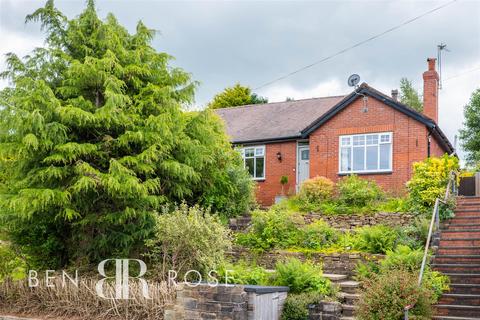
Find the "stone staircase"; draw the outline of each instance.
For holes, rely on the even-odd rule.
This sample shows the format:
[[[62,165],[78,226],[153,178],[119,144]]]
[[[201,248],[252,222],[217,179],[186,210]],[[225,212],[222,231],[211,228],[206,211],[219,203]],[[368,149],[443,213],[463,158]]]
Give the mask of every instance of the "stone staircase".
[[[323,276],[331,280],[332,283],[337,286],[338,290],[337,297],[338,297],[342,307],[342,315],[341,320],[355,320],[354,316],[355,312],[358,307],[356,306],[357,302],[360,298],[360,294],[358,293],[359,287],[359,282],[349,280],[347,275],[331,274],[323,274]]]
[[[436,315],[433,319],[442,320],[480,320],[480,197],[458,197],[457,207],[455,211],[455,217],[443,223],[438,244],[438,249],[432,261],[432,268],[449,276],[451,281],[450,291],[442,295],[438,303],[435,307],[436,311]]]

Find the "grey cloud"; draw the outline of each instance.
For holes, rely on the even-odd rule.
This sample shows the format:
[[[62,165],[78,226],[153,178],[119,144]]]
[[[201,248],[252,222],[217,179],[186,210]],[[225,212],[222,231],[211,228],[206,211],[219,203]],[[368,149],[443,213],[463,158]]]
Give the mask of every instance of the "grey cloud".
[[[142,19],[148,27],[161,31],[154,41],[154,45],[158,50],[167,52],[177,58],[173,63],[192,73],[194,78],[202,83],[197,94],[197,104],[202,105],[226,86],[238,82],[255,87],[373,35],[442,4],[447,1],[400,1],[392,2],[372,1],[264,2],[199,2],[129,1],[96,1],[101,17],[112,11],[128,29],[133,31],[137,21]],[[421,74],[426,69],[426,57],[436,55],[436,45],[442,42],[447,43],[452,52],[445,54],[445,76],[480,64],[480,1],[459,1],[447,7],[380,38],[273,85],[278,86],[289,86],[298,90],[314,87],[320,83],[336,79],[343,84],[350,73],[359,73],[364,81],[385,91],[398,87],[399,79],[405,76],[413,80],[418,89],[422,86]],[[24,16],[43,4],[43,1],[11,1],[1,0],[0,28],[29,35],[41,36],[37,26],[23,26]],[[458,100],[458,106],[448,106],[456,120],[445,121],[449,137],[453,137],[461,122],[461,108],[468,99],[462,91],[457,100],[448,97],[449,103]],[[57,1],[57,6],[70,17],[78,14],[84,5],[83,1]],[[258,90],[258,94],[267,93],[267,89]],[[348,93],[349,89],[345,84],[344,90]],[[447,119],[451,115],[443,112]]]

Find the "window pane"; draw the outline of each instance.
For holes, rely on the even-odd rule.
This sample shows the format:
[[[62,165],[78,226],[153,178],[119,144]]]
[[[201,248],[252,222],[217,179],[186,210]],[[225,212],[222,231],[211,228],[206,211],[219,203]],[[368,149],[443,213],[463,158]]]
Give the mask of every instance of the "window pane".
[[[378,135],[368,135],[366,138],[367,142],[367,145],[374,145],[378,144]]]
[[[387,169],[391,169],[390,165],[391,151],[391,144],[381,144],[380,147],[380,169],[387,170]]]
[[[345,148],[341,148],[341,166],[340,171],[344,172],[351,171],[351,165],[350,167],[351,161],[351,148],[349,147]]]
[[[245,157],[253,157],[254,155],[254,148],[248,148],[244,149],[245,151]]]
[[[264,158],[256,158],[256,174],[255,178],[263,178],[264,176],[263,171],[264,173]]]
[[[341,145],[344,146],[349,146],[350,144],[350,137],[342,137],[341,140]]]
[[[377,170],[378,168],[378,146],[376,145],[374,146],[368,146],[367,149],[366,169],[369,170]]]
[[[355,171],[360,170],[364,170],[365,162],[364,164],[365,156],[365,148],[363,147],[354,147],[353,150],[353,170]]]
[[[249,158],[245,159],[245,165],[248,171],[253,178],[254,176],[254,159],[252,158]]]
[[[264,149],[262,148],[256,148],[255,151],[255,155],[258,156],[263,156],[264,154]]]
[[[363,135],[359,136],[353,136],[353,145],[356,146],[361,146],[365,144],[365,136]]]
[[[381,142],[390,142],[390,135],[388,134],[382,134],[381,137]]]
[[[301,153],[301,160],[309,160],[309,150],[302,150]]]

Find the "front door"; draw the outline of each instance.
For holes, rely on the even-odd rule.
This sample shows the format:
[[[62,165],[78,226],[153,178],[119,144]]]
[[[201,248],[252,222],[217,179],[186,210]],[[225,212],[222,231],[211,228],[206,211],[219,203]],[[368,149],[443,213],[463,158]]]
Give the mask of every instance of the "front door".
[[[308,179],[309,179],[309,167],[310,153],[309,146],[307,145],[299,145],[298,147],[297,160],[297,192],[302,182]]]

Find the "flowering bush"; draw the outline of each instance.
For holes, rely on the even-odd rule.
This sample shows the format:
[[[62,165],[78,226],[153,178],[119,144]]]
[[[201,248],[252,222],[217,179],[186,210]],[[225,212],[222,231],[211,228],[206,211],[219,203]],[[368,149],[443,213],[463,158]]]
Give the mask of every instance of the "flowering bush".
[[[335,185],[331,180],[325,177],[321,176],[317,176],[317,177],[304,181],[301,186],[299,194],[299,198],[303,201],[310,203],[318,203],[326,200],[330,200],[333,195]]]
[[[359,301],[359,307],[357,315],[358,319],[363,320],[382,320],[389,319],[394,320],[399,319],[403,319],[404,311],[404,307],[408,305],[414,305],[414,308],[410,310],[410,315],[416,319],[431,319],[432,313],[432,304],[435,303],[434,294],[431,289],[425,286],[419,287],[417,282],[418,280],[418,275],[404,270],[395,270],[375,276],[364,282],[364,289],[362,297]]]
[[[447,155],[447,154],[442,157],[433,157],[429,158],[424,161],[414,163],[413,168],[413,177],[407,182],[407,186],[409,193],[409,201],[410,205],[413,210],[421,213],[428,212],[433,206],[437,197],[440,198],[444,197],[450,174],[450,172],[459,170],[459,161],[457,157]]]

